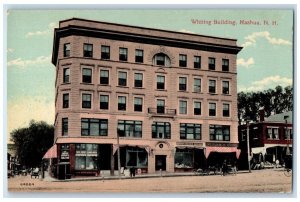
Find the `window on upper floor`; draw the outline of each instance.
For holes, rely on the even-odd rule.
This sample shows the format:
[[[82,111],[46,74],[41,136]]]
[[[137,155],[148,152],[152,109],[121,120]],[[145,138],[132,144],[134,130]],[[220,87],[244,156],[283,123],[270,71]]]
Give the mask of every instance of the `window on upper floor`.
[[[121,72],[120,70],[118,77],[119,75],[118,81],[118,85],[121,86],[127,86],[127,72]]]
[[[272,127],[269,128],[268,126],[267,131],[267,139],[279,139],[279,128],[270,128]]]
[[[179,103],[179,114],[187,114],[187,101],[184,101],[180,100]]]
[[[194,104],[194,115],[201,115],[201,102],[195,101]]]
[[[92,69],[88,68],[83,68],[82,71],[82,82],[85,83],[92,83]]]
[[[69,93],[65,93],[67,94],[63,94],[63,108],[69,108]]]
[[[216,116],[216,103],[209,103],[209,116]]]
[[[118,96],[118,110],[121,111],[126,111],[126,97],[124,96]]]
[[[167,122],[153,122],[152,127],[152,138],[167,139],[171,139],[171,124]]]
[[[142,136],[142,121],[138,121],[124,120],[119,120],[118,122],[118,126],[117,131],[118,129],[118,135],[121,137],[136,137],[141,138]]]
[[[143,86],[143,74],[141,73],[135,73],[134,76],[134,87],[138,88],[142,88]]]
[[[68,136],[68,118],[62,118],[62,136]]]
[[[92,95],[90,94],[82,94],[82,108],[91,108],[91,99]]]
[[[109,70],[100,70],[100,84],[104,85],[108,85],[109,83]]]
[[[161,90],[165,89],[165,76],[157,75],[157,89],[163,89]]]
[[[71,49],[70,43],[65,43],[64,46],[64,57],[70,57],[70,47]]]
[[[199,124],[182,123],[181,123],[180,126],[180,139],[198,140],[201,140],[201,125]]]
[[[215,70],[215,58],[209,57],[208,61],[209,59],[209,70]]]
[[[70,81],[70,68],[64,68],[63,71],[63,83],[69,83]]]
[[[110,58],[110,46],[101,46],[101,59],[109,60]]]
[[[86,57],[93,57],[93,45],[91,44],[86,44],[85,42],[83,49],[83,56]]]
[[[137,49],[135,51],[135,62],[139,63],[143,63],[143,50]]]
[[[162,53],[157,53],[159,54],[154,55],[153,60],[153,65],[164,66],[169,67],[171,63],[170,59],[166,54]]]
[[[222,71],[229,71],[229,60],[227,59],[222,59]]]
[[[182,67],[186,67],[187,65],[187,55],[180,54],[179,57],[179,66]]]
[[[209,125],[210,140],[225,141],[230,141],[230,126],[224,125]]]
[[[209,93],[216,93],[216,80],[209,80]]]
[[[82,118],[81,121],[81,135],[84,136],[107,136],[108,134],[108,120],[106,119],[96,119],[86,118]]]
[[[201,57],[199,56],[194,56],[194,68],[199,69],[201,68]]]
[[[100,109],[109,109],[109,95],[100,95]]]
[[[223,117],[230,117],[230,105],[228,104],[223,104]]]
[[[186,91],[187,89],[187,78],[185,77],[179,77],[179,90],[182,91]]]
[[[142,112],[143,106],[143,99],[139,97],[135,97],[134,100],[134,111],[137,112]]]
[[[229,81],[222,81],[222,93],[228,95],[229,93]]]
[[[201,92],[201,79],[197,78],[194,78],[194,92],[199,93]]]
[[[157,101],[157,113],[159,113],[164,114],[165,112],[165,100],[159,99]]]
[[[128,49],[126,48],[119,48],[119,60],[122,61],[127,61],[128,53]]]

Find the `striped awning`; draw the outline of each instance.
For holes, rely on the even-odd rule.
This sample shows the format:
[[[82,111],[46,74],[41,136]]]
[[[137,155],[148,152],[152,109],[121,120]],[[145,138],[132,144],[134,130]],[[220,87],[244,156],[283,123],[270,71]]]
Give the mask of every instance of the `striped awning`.
[[[209,154],[212,152],[226,153],[230,153],[235,152],[236,154],[237,159],[239,158],[241,151],[242,150],[235,148],[237,147],[206,147],[205,154],[206,158],[208,158]]]
[[[43,159],[48,159],[57,158],[57,146],[55,143],[45,154],[43,157]]]

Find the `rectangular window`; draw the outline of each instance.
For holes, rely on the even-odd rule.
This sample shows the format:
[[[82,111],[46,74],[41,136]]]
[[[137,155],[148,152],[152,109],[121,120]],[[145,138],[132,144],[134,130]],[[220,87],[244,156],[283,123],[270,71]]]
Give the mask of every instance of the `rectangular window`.
[[[143,74],[141,73],[135,73],[134,76],[134,80],[135,78],[134,83],[134,87],[138,88],[142,88],[143,86]]]
[[[188,90],[187,89],[187,85],[186,87],[187,82],[187,78],[185,77],[179,77],[179,90],[184,91]]]
[[[98,145],[96,144],[76,144],[75,147],[75,170],[98,170]]]
[[[164,114],[165,112],[165,100],[158,99],[157,102],[157,113],[161,113]]]
[[[136,137],[141,138],[142,136],[142,121],[135,121],[123,120],[119,120],[118,123],[118,135],[121,137]]]
[[[170,123],[166,122],[153,122],[152,127],[152,138],[167,139],[171,139],[171,127]]]
[[[63,83],[69,83],[70,81],[70,69],[68,68],[64,68],[63,71]]]
[[[135,62],[142,63],[143,63],[143,50],[136,49],[135,54]]]
[[[201,79],[195,78],[194,79],[194,92],[200,93],[201,91]]]
[[[65,94],[63,94],[63,108],[69,108],[69,93]]]
[[[190,169],[194,167],[196,167],[196,165],[195,165],[198,160],[195,154],[195,150],[193,149],[184,148],[186,149],[180,149],[176,148],[176,150],[174,160],[174,167],[176,168],[187,169],[185,168]]]
[[[222,93],[225,94],[229,94],[229,81],[222,81]]]
[[[199,69],[201,68],[201,57],[199,56],[194,56],[194,68]]]
[[[165,89],[165,76],[162,76],[158,75],[157,78],[157,89]]]
[[[101,59],[109,60],[110,58],[110,46],[101,46]]]
[[[107,70],[100,70],[100,84],[104,85],[108,85],[109,83],[109,71]]]
[[[194,102],[194,115],[201,115],[201,102]]]
[[[187,114],[187,101],[179,101],[179,113],[182,114]]]
[[[60,159],[60,162],[69,162],[70,156],[70,144],[60,144],[60,157],[59,155]]]
[[[109,109],[109,96],[107,95],[100,95],[100,109]]]
[[[210,139],[210,140],[225,141],[230,141],[230,126],[224,125],[209,125]]]
[[[209,93],[216,93],[216,80],[209,80]]]
[[[184,139],[197,140],[201,140],[201,125],[199,124],[193,124],[181,123],[180,126],[180,139]]]
[[[222,71],[229,71],[229,60],[227,59],[222,59]]]
[[[119,76],[118,83],[119,86],[127,86],[127,72],[119,72]]]
[[[155,56],[156,65],[158,65],[165,66],[165,62],[166,56],[162,54],[159,54]]]
[[[186,67],[187,65],[187,56],[182,54],[180,54],[179,57],[179,66],[182,67]]]
[[[91,108],[91,94],[82,94],[82,108]]]
[[[122,61],[127,61],[127,59],[128,49],[126,48],[119,48],[119,60]]]
[[[93,57],[93,45],[91,44],[84,44],[84,48],[83,46],[84,50],[84,57]]]
[[[83,68],[82,71],[82,82],[85,83],[92,83],[92,69],[88,68]]]
[[[81,135],[84,136],[107,136],[108,134],[108,120],[106,119],[94,119],[82,118],[81,121]]]
[[[267,128],[267,139],[279,139],[279,129],[277,128]]]
[[[213,58],[209,57],[209,70],[215,70],[215,58]]]
[[[118,99],[118,110],[123,111],[127,110],[126,109],[126,97],[124,96],[119,96]]]
[[[228,108],[230,108],[229,104],[223,104],[223,117],[229,117],[230,115],[230,109]]]
[[[62,136],[68,136],[68,118],[62,118]]]
[[[147,168],[148,164],[148,154],[145,149],[140,148],[136,147],[127,147],[125,152],[124,153],[126,156],[126,162],[125,166],[128,168],[132,167],[141,168]],[[124,149],[125,151],[125,148]],[[122,149],[121,150],[122,152]]]
[[[66,43],[65,45],[64,43],[64,57],[70,57],[70,43]]]
[[[209,116],[216,116],[216,103],[209,103]]]
[[[141,98],[135,97],[134,100],[134,111],[141,112],[142,112],[143,104],[143,99]]]

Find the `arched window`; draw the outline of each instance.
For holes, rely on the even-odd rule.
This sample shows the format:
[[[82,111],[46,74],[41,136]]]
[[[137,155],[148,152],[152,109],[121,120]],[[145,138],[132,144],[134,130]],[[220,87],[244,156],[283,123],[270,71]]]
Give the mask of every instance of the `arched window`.
[[[169,67],[171,63],[170,59],[166,54],[162,53],[157,53],[159,54],[154,55],[153,60],[153,65],[156,65]]]

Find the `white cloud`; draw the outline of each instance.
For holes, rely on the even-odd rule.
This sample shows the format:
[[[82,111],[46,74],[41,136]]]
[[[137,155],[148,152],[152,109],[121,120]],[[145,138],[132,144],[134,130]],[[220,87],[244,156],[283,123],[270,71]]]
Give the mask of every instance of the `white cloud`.
[[[9,61],[8,60],[7,66],[17,66],[23,68],[24,68],[29,65],[34,65],[38,64],[49,63],[50,65],[51,57],[52,56],[40,56],[31,60],[25,60],[21,58],[16,59]]]
[[[195,32],[184,29],[180,29],[182,30],[179,30],[179,32],[190,33],[191,34],[195,34]]]
[[[55,27],[59,27],[58,26],[55,22],[51,22],[48,26],[49,27],[45,30],[32,32],[28,32],[26,35],[26,39],[27,38],[34,36],[41,36],[46,35],[52,33],[52,32]]]
[[[10,48],[8,48],[7,51],[7,53],[13,53],[14,51],[14,49]]]
[[[21,99],[18,99],[18,101],[8,102],[8,118],[7,122],[8,140],[10,136],[9,134],[15,129],[17,129],[21,127],[27,127],[29,124],[30,120],[40,121],[44,121],[48,123],[49,124],[54,124],[54,120],[55,112],[54,102],[50,102],[44,97],[25,97]]]
[[[289,85],[292,85],[293,81],[291,78],[283,77],[278,76],[280,75],[275,75],[277,76],[273,76],[267,77],[261,80],[252,82],[250,87],[243,87],[245,86],[240,87],[238,91],[240,92],[241,91],[248,92],[255,91],[253,92],[262,91],[270,88],[274,88],[279,85],[280,85],[283,87],[285,87]]]
[[[250,35],[247,36],[246,35],[244,44],[240,45],[244,47],[244,48],[246,47],[256,45],[256,41],[258,38],[262,38],[267,40],[270,44],[275,45],[292,45],[292,43],[290,41],[279,38],[277,38],[271,37],[269,32],[267,31],[263,31],[265,32],[255,32]]]
[[[255,63],[253,58],[251,57],[252,58],[248,58],[248,60],[246,60],[243,58],[237,59],[237,64],[238,66],[242,66],[248,68],[249,68],[249,66],[254,64]]]

